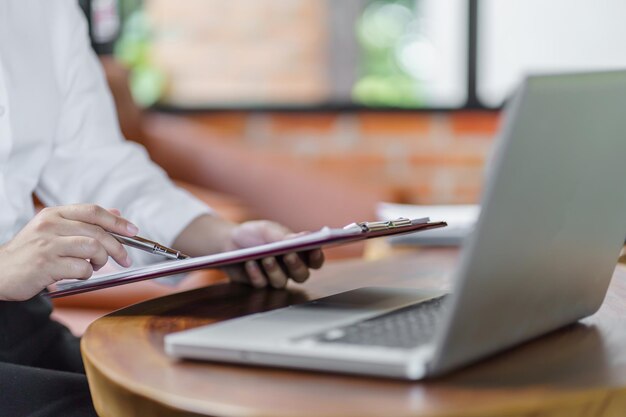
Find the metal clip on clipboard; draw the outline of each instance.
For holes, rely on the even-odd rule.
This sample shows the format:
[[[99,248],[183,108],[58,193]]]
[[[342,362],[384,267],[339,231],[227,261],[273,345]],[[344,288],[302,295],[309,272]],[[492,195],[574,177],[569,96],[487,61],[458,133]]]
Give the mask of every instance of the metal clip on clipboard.
[[[382,221],[366,222],[353,223],[343,228],[346,229],[351,228],[356,226],[360,227],[363,232],[373,232],[377,231],[394,229],[404,227],[410,226],[413,224],[411,220],[407,218],[399,218],[395,220]]]

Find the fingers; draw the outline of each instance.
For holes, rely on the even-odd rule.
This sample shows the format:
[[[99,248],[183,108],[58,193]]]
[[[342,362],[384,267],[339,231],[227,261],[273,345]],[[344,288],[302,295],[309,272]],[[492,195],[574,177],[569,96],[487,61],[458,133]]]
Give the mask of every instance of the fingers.
[[[295,253],[291,253],[283,256],[283,261],[287,270],[287,274],[295,281],[299,283],[306,281],[309,277],[310,273],[308,268],[299,256]]]
[[[231,267],[227,271],[233,281],[238,282],[247,282],[259,288],[269,285],[275,288],[284,288],[290,278],[299,283],[306,281],[310,275],[309,268],[316,269],[320,268],[324,262],[324,255],[320,249],[299,253],[291,253],[281,257],[279,261],[274,257],[265,258],[259,261],[250,261],[236,269]],[[265,244],[299,236],[306,233],[294,234],[282,225],[269,221],[253,221],[243,223],[234,228],[231,234],[232,245],[236,248],[246,248]]]
[[[131,266],[132,262],[126,250],[123,245],[101,227],[76,221],[66,220],[59,224],[58,227],[57,233],[62,236],[76,236],[76,235],[88,237],[97,240],[102,246],[108,255],[112,257],[119,265],[126,267]]]
[[[241,266],[231,266],[223,268],[223,271],[227,274],[230,281],[233,282],[245,284],[250,284],[250,282],[244,268]]]
[[[275,258],[269,257],[265,258],[261,261],[262,266],[271,286],[274,288],[280,289],[284,288],[287,284],[288,278],[287,276]]]
[[[112,231],[124,235],[135,235],[137,231],[136,226],[124,219],[118,216],[119,210],[115,209],[106,210],[96,205],[74,205],[51,208],[43,211],[37,225],[39,231],[52,233],[61,236],[81,236],[97,240],[107,255],[107,261],[110,255],[120,266],[129,267],[132,263],[123,245],[110,235],[107,231]],[[88,257],[83,259],[90,259],[96,270],[101,268],[102,250],[94,251],[94,258]],[[84,246],[89,247],[84,240],[77,240]],[[81,252],[87,252],[84,247]],[[76,250],[81,251],[81,247]]]
[[[236,248],[243,248],[256,246],[282,240],[291,233],[290,231],[282,225],[269,221],[252,221],[243,223],[234,229],[232,232],[231,238]]]
[[[254,261],[249,261],[248,263],[224,268],[224,270],[227,274],[232,282],[247,284],[254,286],[256,288],[263,288],[267,286],[267,280],[264,275]]]
[[[269,243],[286,239],[289,235],[293,234],[289,229],[282,225],[274,222],[268,221],[259,221],[260,225],[260,233],[263,237],[265,243]]]
[[[247,261],[244,265],[245,272],[248,276],[251,283],[257,288],[262,288],[267,286],[267,280],[264,274],[259,266],[256,261]]]
[[[113,208],[109,208],[108,211],[117,216],[121,216],[121,211],[118,209]]]
[[[248,261],[240,266],[233,266],[224,269],[231,281],[241,283],[250,284],[256,288],[264,288],[268,286],[278,289],[282,289],[287,285],[288,279],[288,275],[276,259],[271,256],[260,261]],[[302,275],[297,276],[302,280]]]
[[[320,269],[325,262],[325,258],[323,253],[321,249],[316,249],[304,254],[306,261],[308,267],[314,269]]]
[[[86,260],[72,257],[63,257],[61,262],[55,262],[50,268],[50,272],[54,277],[55,280],[70,279],[86,279],[92,276],[94,270],[92,264]]]
[[[303,254],[291,253],[282,257],[282,262],[278,262],[275,258],[271,257],[265,258],[261,261],[265,275],[271,286],[275,288],[283,288],[287,285],[289,278],[298,283],[304,283],[310,276],[310,268],[318,269],[324,264],[324,256],[322,250],[315,250]],[[302,259],[303,257],[308,261],[306,262]]]
[[[272,257],[265,258],[260,261],[249,261],[240,266],[227,267],[225,271],[229,276],[230,280],[234,282],[250,284],[257,288],[263,288],[269,285],[274,288],[279,289],[285,288],[290,278],[299,283],[306,281],[310,276],[309,269],[302,259],[294,252],[283,257],[281,263]]]
[[[63,206],[55,208],[62,217],[68,220],[72,220],[99,226],[108,231],[117,233],[126,236],[135,236],[138,232],[138,228],[130,222],[99,206],[91,204],[80,204],[76,205]]]
[[[89,261],[93,267],[93,270],[98,270],[104,266],[108,260],[109,255],[102,244],[97,240],[93,238],[82,236],[71,236],[67,237],[63,236],[56,239],[55,245],[58,256],[65,257],[79,258],[84,260],[89,259]]]

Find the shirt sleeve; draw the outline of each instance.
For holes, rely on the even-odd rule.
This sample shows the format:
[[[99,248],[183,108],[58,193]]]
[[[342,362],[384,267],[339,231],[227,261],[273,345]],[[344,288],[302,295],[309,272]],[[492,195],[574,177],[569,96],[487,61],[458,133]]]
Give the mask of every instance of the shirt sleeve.
[[[112,98],[101,67],[90,47],[86,23],[75,1],[55,0],[54,15],[50,17],[51,48],[61,97],[58,125],[54,134],[50,158],[44,168],[36,192],[40,199],[47,205],[63,205],[77,203],[94,203],[107,208],[118,208],[123,216],[137,225],[142,236],[170,245],[188,224],[198,216],[212,212],[209,208],[185,191],[176,187],[168,178],[162,169],[151,162],[145,150],[140,145],[125,140],[120,131]],[[143,263],[157,260],[154,256],[133,250],[132,258]]]

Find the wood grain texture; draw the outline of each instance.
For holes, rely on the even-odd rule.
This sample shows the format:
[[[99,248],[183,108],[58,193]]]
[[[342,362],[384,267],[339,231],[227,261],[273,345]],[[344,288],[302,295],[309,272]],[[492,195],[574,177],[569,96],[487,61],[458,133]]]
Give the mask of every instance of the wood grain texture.
[[[83,336],[82,350],[96,408],[102,417],[154,416],[353,416],[366,417],[370,416],[567,417],[611,417],[626,415],[626,267],[618,266],[604,305],[597,314],[579,323],[442,378],[420,382],[409,382],[289,370],[172,360],[163,353],[163,336],[171,332],[284,306],[368,285],[414,286],[425,288],[441,288],[449,285],[449,274],[456,258],[456,252],[451,250],[427,250],[414,255],[379,261],[346,261],[330,263],[305,285],[292,287],[289,291],[256,290],[236,285],[217,285],[148,301],[113,313],[96,321]]]

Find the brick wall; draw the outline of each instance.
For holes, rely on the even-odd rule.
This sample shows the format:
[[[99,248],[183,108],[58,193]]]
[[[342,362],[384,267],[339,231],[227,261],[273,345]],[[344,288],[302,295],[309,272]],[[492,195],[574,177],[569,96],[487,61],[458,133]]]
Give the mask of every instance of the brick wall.
[[[168,84],[163,101],[172,104],[190,107],[212,103],[224,105],[231,103],[245,104],[264,103],[315,103],[327,100],[330,94],[329,67],[327,2],[319,0],[187,0],[182,1],[162,0],[144,0],[144,6],[154,34],[150,51],[152,62],[167,74]]]
[[[254,113],[232,112],[208,113],[192,117],[224,140],[240,143],[258,152],[259,157],[274,158],[278,164],[283,159],[296,160],[313,168],[375,187],[392,190],[397,202],[432,204],[475,203],[480,195],[484,170],[498,124],[499,114],[491,112],[460,111],[448,113],[389,112],[327,113],[284,113],[276,112]]]

